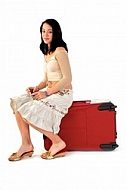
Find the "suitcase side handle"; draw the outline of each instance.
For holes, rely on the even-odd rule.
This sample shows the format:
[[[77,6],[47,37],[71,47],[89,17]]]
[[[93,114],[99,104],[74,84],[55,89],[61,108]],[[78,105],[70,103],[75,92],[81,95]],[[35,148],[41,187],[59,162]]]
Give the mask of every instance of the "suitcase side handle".
[[[107,103],[102,103],[98,108],[99,111],[107,110],[111,111],[115,111],[116,110],[114,109],[118,107],[113,104],[114,103],[109,102],[105,102]]]
[[[118,146],[116,143],[117,142],[112,142],[108,144],[101,144],[100,147],[102,150],[107,151],[115,150]]]

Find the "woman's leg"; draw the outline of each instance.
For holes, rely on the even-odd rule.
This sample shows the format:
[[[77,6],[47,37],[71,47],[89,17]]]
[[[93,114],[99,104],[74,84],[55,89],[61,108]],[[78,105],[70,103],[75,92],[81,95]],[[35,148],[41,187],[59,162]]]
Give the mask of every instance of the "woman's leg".
[[[66,145],[64,141],[56,134],[55,134],[52,132],[46,131],[33,125],[23,118],[24,122],[28,123],[28,125],[32,126],[32,127],[49,138],[52,142],[52,145],[49,151],[51,151],[51,154],[52,156],[58,152],[66,147]]]
[[[26,152],[30,151],[34,149],[33,145],[31,141],[29,127],[28,123],[25,122],[21,116],[18,111],[15,110],[15,115],[18,127],[19,127],[19,130],[21,134],[22,140],[22,144],[17,153],[19,156],[23,154],[25,152]]]
[[[55,154],[66,147],[66,145],[64,141],[56,134],[55,134],[52,132],[46,131],[33,125],[27,121],[27,120],[22,117],[18,111],[15,111],[15,115],[18,126],[21,134],[22,140],[22,144],[17,153],[19,156],[23,154],[25,152],[33,150],[34,148],[32,144],[30,136],[29,125],[32,126],[32,127],[46,136],[52,141],[52,145],[49,151],[51,151],[51,155],[54,155]]]

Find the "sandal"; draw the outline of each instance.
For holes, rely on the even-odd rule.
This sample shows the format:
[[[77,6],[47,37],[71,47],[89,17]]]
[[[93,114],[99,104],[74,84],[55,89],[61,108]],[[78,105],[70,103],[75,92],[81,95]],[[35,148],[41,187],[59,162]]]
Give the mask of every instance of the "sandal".
[[[29,151],[24,153],[20,156],[17,155],[17,152],[12,154],[8,159],[10,161],[18,161],[22,159],[24,159],[22,158],[29,156],[27,157],[31,157],[34,151],[32,150],[33,151]]]
[[[49,151],[46,152],[41,155],[41,158],[46,159],[52,159],[60,157],[64,157],[65,156],[67,152],[59,152],[54,155],[51,155],[51,152]]]

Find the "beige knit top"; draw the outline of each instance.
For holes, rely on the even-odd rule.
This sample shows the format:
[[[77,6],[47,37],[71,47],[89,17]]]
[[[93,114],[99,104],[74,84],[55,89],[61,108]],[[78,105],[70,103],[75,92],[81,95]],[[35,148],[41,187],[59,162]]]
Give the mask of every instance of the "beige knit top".
[[[70,84],[72,80],[72,76],[71,71],[70,64],[68,56],[68,53],[64,50],[60,50],[59,52],[54,55],[47,61],[45,59],[44,64],[44,75],[43,82],[54,81],[60,81],[56,84],[59,90],[63,89],[68,85]]]

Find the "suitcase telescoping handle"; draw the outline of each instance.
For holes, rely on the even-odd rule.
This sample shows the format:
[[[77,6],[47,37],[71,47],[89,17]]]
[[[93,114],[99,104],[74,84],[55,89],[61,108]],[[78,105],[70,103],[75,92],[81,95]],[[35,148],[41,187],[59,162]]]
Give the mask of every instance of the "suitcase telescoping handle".
[[[109,101],[103,102],[105,101],[99,101],[101,102],[97,101],[86,100],[82,100],[80,101],[73,101],[74,105],[76,103],[83,103],[89,105],[95,104],[99,104],[98,109],[100,111],[107,110],[111,111],[115,111],[115,107],[116,108],[118,107],[111,102]]]
[[[78,100],[73,102],[81,102],[91,104],[106,103],[108,103],[112,102],[108,99],[95,99],[91,100]]]
[[[91,100],[78,100],[76,101],[76,100],[72,102],[74,103],[85,103],[90,104],[91,102]]]
[[[105,103],[110,102],[109,99],[96,99],[92,100],[77,100],[73,101],[74,103],[79,102],[83,103],[92,104]]]

